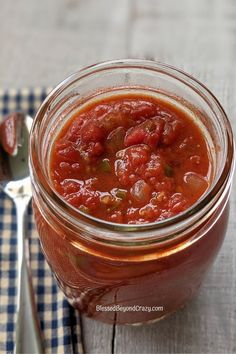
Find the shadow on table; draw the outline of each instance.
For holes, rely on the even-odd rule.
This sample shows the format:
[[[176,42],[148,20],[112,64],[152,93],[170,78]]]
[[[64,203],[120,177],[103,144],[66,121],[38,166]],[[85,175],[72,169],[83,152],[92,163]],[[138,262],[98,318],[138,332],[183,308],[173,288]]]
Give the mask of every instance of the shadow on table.
[[[116,326],[114,353],[133,353],[137,354],[142,353],[195,353],[218,353],[236,353],[236,348],[234,347],[235,337],[234,318],[235,314],[223,293],[214,288],[213,273],[208,278],[197,296],[185,307],[174,314],[159,322],[143,326],[131,327],[133,326]],[[213,283],[209,288],[209,282]]]

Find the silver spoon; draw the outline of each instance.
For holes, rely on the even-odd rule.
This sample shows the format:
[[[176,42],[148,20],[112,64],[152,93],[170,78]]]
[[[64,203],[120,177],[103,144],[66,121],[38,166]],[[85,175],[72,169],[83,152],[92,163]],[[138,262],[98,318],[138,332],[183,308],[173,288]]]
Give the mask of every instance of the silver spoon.
[[[30,353],[30,354],[43,353],[43,342],[34,298],[34,294],[30,272],[28,265],[28,247],[26,235],[26,221],[28,205],[31,199],[31,188],[28,163],[28,150],[29,134],[32,123],[32,117],[22,115],[21,134],[17,136],[17,143],[18,145],[16,155],[12,156],[4,152],[2,147],[0,153],[0,187],[13,201],[16,207],[17,221],[18,264],[17,310],[15,346],[14,351],[15,354]]]

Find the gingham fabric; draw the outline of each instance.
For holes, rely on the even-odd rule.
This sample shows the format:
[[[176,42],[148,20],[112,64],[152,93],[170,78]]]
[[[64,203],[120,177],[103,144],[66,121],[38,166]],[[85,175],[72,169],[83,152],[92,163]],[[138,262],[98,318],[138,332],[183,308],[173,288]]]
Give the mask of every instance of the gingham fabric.
[[[57,286],[49,268],[45,261],[40,249],[39,243],[33,220],[31,205],[29,207],[28,227],[30,234],[30,256],[32,273],[38,311],[45,343],[45,353],[83,353],[80,328],[80,319],[78,313],[70,306]],[[12,353],[14,346],[14,326],[15,322],[17,271],[16,267],[17,263],[17,259],[16,252],[17,248],[16,233],[16,212],[12,201],[0,191],[0,353]],[[32,117],[42,101],[50,90],[33,89],[35,90],[19,90],[0,91],[0,122],[3,116],[13,111],[21,111],[30,114]]]

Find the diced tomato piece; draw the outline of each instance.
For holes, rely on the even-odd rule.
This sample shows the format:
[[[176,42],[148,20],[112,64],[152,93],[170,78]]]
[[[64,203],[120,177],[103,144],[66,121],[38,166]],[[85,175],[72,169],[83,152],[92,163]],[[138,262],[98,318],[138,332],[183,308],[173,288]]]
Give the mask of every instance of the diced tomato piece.
[[[22,114],[18,113],[13,113],[6,117],[0,126],[0,141],[3,148],[9,155],[16,155],[17,153],[17,146],[19,142],[18,140],[20,139],[22,134],[21,133],[24,116]]]
[[[156,154],[152,153],[150,159],[145,166],[143,173],[144,177],[147,179],[149,179],[153,177],[155,178],[162,179],[163,177],[163,160],[159,154]]]
[[[81,114],[81,115],[75,118],[72,123],[65,136],[65,139],[72,142],[76,142],[79,138],[80,139],[81,134],[81,129],[82,125],[87,118],[86,114]]]
[[[146,134],[145,130],[139,127],[134,127],[136,128],[131,128],[127,133],[125,137],[124,144],[126,147],[138,144],[143,143],[144,140],[146,136]]]
[[[96,142],[101,141],[105,138],[106,134],[105,130],[104,128],[99,126],[92,120],[93,121],[88,121],[82,126],[81,131],[81,138],[83,142],[88,142],[92,141]]]
[[[90,142],[88,146],[86,148],[87,153],[91,156],[98,156],[102,155],[102,154],[104,151],[104,146],[99,142]]]
[[[146,144],[152,148],[156,148],[161,138],[165,122],[164,122],[162,118],[153,118],[149,120],[142,123],[137,126],[130,128],[127,132],[125,137],[124,144],[126,146],[130,146],[143,143]]]
[[[115,154],[115,153],[123,148],[124,144],[125,129],[123,127],[119,127],[115,129],[108,135],[106,142],[106,147],[107,151],[111,154]]]
[[[120,183],[124,186],[132,184],[136,182],[140,177],[139,172],[139,168],[145,164],[149,160],[150,152],[149,148],[145,145],[136,145],[127,148],[118,152],[117,155],[118,159],[115,164],[115,172],[118,179]]]
[[[135,172],[135,168],[146,163],[149,159],[150,155],[150,151],[148,147],[144,145],[136,145],[126,149],[126,158],[127,162],[131,165],[131,167]]]
[[[52,151],[51,168],[51,179],[56,189],[70,204],[87,213],[99,218],[118,223],[137,224],[162,220],[182,212],[196,201],[207,189],[209,185],[209,174],[210,162],[208,156],[207,143],[196,125],[186,114],[170,104],[141,95],[137,96],[119,96],[95,101],[80,113],[76,113],[75,117],[66,124],[55,141]]]
[[[176,120],[172,121],[166,121],[164,127],[164,131],[163,131],[161,140],[162,144],[167,146],[172,144],[177,138],[182,128],[182,125],[180,121]]]
[[[63,141],[61,145],[60,143],[57,147],[57,153],[61,161],[76,162],[77,162],[80,160],[81,156],[79,151],[76,146],[73,143],[69,142],[65,143]]]
[[[99,118],[98,120],[100,125],[101,125],[106,132],[107,134],[118,127],[122,126],[126,127],[128,124],[127,116],[124,114],[123,114],[120,112],[114,113],[116,112],[111,112],[104,116]]]
[[[158,107],[154,104],[150,102],[144,101],[139,101],[135,106],[134,104],[130,112],[132,119],[137,120],[138,120],[141,118],[150,118],[156,115],[157,111],[158,111]]]

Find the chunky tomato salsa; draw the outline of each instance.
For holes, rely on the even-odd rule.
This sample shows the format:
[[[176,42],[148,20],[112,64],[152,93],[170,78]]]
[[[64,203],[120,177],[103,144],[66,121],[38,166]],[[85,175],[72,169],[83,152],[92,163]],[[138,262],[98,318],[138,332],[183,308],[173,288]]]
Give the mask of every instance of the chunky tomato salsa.
[[[184,211],[196,202],[207,189],[209,184],[211,163],[207,143],[203,133],[199,127],[189,114],[172,103],[151,96],[135,94],[137,95],[119,95],[95,100],[76,113],[63,127],[53,143],[50,166],[52,184],[60,195],[69,203],[82,211],[98,218],[117,223],[135,224],[152,222],[171,217]]]

